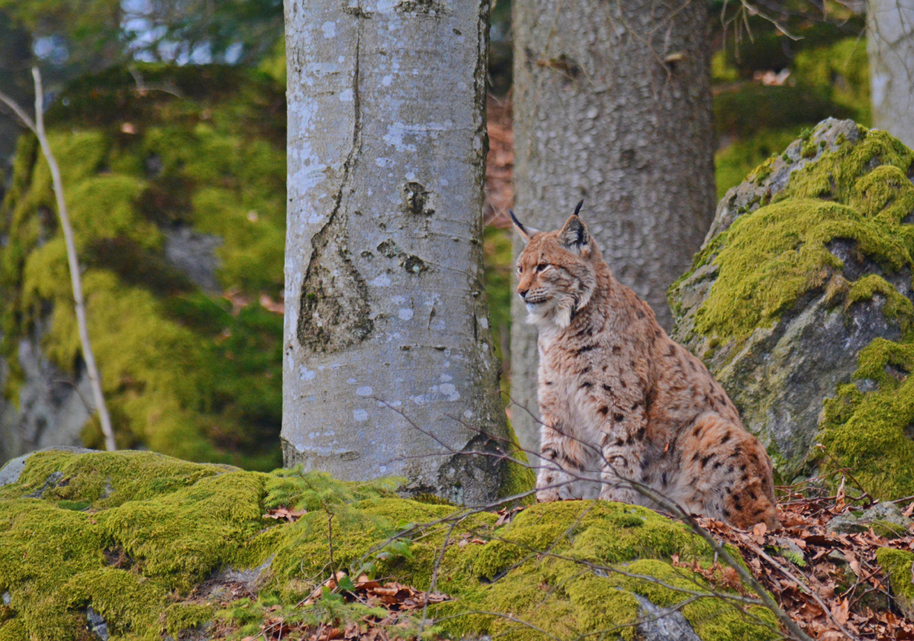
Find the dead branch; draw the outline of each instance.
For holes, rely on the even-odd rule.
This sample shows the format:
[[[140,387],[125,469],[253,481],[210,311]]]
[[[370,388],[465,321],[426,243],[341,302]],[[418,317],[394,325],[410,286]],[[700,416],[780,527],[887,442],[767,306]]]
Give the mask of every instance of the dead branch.
[[[58,208],[58,215],[65,240],[75,309],[82,351],[107,450],[112,451],[117,449],[110,417],[104,397],[99,374],[90,340],[80,271],[73,232],[64,195],[64,190],[60,170],[46,134],[44,119],[44,100],[42,80],[39,69],[33,66],[32,71],[35,88],[35,120],[33,121],[17,103],[0,91],[0,100],[9,107],[29,130],[37,137],[52,177],[52,184]]]

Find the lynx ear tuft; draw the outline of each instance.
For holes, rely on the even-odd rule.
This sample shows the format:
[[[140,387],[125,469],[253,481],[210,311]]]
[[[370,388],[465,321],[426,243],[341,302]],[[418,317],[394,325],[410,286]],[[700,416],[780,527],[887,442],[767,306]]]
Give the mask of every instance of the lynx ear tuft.
[[[539,230],[525,227],[516,217],[513,210],[509,210],[510,217],[515,227],[523,240],[525,246],[532,238],[532,237],[539,233]]]
[[[579,214],[584,202],[584,200],[583,199],[578,202],[578,203],[575,208],[573,215],[575,216],[579,216]]]
[[[589,234],[586,227],[580,219],[576,215],[572,215],[566,222],[559,235],[564,246],[575,253],[582,254],[589,244]]]

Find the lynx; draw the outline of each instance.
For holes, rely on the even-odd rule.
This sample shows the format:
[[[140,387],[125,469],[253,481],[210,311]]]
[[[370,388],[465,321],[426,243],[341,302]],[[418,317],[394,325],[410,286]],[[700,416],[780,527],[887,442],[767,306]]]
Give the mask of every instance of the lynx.
[[[561,230],[545,233],[525,227],[510,213],[515,226],[526,246],[517,259],[518,293],[526,305],[529,322],[538,328],[538,397],[541,416],[541,464],[535,492],[539,501],[594,498],[658,507],[649,494],[655,491],[689,512],[723,520],[743,529],[762,522],[772,529],[777,525],[771,462],[758,440],[746,431],[732,402],[701,361],[667,336],[647,304],[614,278],[593,237],[578,216],[581,202]]]

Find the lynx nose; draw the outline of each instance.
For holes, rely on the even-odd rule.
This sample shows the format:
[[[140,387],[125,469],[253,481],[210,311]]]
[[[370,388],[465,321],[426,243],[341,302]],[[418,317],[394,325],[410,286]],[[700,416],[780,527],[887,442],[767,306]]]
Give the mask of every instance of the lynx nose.
[[[521,300],[525,300],[527,294],[529,290],[530,289],[523,289],[519,287],[517,290],[518,295],[523,299]]]

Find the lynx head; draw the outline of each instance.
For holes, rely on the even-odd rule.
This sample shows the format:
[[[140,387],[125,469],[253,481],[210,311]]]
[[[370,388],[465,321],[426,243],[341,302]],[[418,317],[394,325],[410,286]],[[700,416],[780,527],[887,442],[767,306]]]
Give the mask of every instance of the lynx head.
[[[585,307],[590,300],[596,285],[596,261],[602,261],[599,250],[584,224],[577,215],[582,205],[582,200],[560,231],[540,232],[522,225],[511,211],[511,216],[516,228],[526,245],[517,260],[517,273],[519,281],[517,292],[526,305],[528,312],[527,322],[545,329],[552,325],[561,329],[567,327],[576,313]]]

